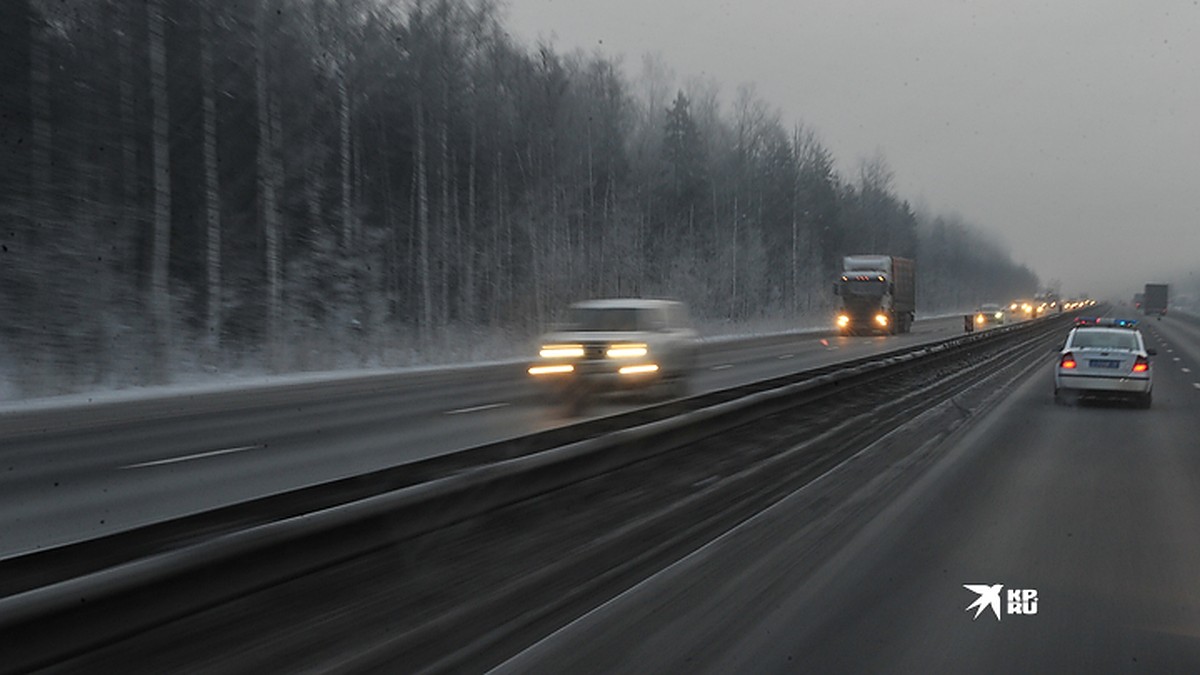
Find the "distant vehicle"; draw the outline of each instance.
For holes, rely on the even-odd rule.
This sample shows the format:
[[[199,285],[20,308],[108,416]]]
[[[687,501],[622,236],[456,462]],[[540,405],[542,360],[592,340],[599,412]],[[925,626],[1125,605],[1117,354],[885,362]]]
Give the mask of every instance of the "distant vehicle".
[[[1143,306],[1144,298],[1144,293],[1136,293],[1133,297],[1133,304],[1135,309],[1141,310]]]
[[[1022,320],[1035,318],[1040,315],[1043,311],[1039,302],[1031,299],[1016,299],[1009,306],[1009,316],[1016,320]]]
[[[1147,348],[1135,320],[1103,318],[1078,318],[1060,352],[1054,380],[1054,395],[1056,403],[1067,404],[1081,397],[1130,399],[1143,408],[1150,408],[1152,397],[1152,375],[1149,357],[1156,355],[1155,349]]]
[[[913,322],[915,311],[915,265],[911,259],[882,255],[854,255],[844,257],[842,273],[832,288],[840,300],[836,321],[837,329],[844,335],[908,333]]]
[[[977,327],[981,327],[989,325],[1001,325],[1005,323],[1006,317],[1006,312],[1005,308],[998,304],[986,303],[980,306],[976,311],[974,320]]]
[[[1146,284],[1144,289],[1143,312],[1147,316],[1151,315],[1166,316],[1168,308],[1168,293],[1169,287],[1165,284]]]
[[[684,395],[695,367],[699,343],[697,334],[691,327],[685,305],[677,301],[648,299],[604,299],[580,302],[570,305],[568,323],[542,337],[538,359],[528,367],[527,373],[550,394],[567,397],[568,402],[581,403],[589,395],[602,392],[644,389],[660,385],[668,386],[673,393]]]

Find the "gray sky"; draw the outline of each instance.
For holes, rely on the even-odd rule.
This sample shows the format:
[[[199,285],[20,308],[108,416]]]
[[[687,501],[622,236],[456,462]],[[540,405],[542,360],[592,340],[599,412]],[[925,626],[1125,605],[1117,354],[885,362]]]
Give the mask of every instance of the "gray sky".
[[[881,151],[893,168],[899,194],[939,212],[954,212],[994,234],[1044,279],[1061,278],[1064,291],[1127,296],[1141,284],[1200,267],[1200,0],[1004,0],[996,2],[843,0],[508,0],[508,28],[526,44],[546,37],[561,51],[583,50],[623,56],[627,75],[637,75],[643,53],[659,52],[680,77],[703,74],[717,79],[728,102],[739,83],[754,82],[761,98],[781,110],[785,123],[802,122],[816,129],[848,174],[860,160]]]

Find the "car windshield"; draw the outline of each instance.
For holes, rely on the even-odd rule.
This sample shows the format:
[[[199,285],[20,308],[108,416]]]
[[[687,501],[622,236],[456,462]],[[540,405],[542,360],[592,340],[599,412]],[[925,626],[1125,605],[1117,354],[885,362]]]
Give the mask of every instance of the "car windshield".
[[[1071,348],[1122,350],[1131,351],[1138,349],[1136,334],[1130,332],[1084,330],[1076,332],[1071,342]]]
[[[572,308],[568,327],[573,330],[584,331],[629,331],[644,330],[650,327],[653,312],[649,309],[621,307],[615,308],[596,308],[592,307],[582,308]]]

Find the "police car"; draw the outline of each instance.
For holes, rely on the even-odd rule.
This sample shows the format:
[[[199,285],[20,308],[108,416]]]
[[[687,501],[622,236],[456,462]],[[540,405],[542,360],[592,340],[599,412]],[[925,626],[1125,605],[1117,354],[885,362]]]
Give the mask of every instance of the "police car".
[[[1067,404],[1079,398],[1119,398],[1133,401],[1141,408],[1150,408],[1152,397],[1152,371],[1149,357],[1156,355],[1155,350],[1147,347],[1135,320],[1103,317],[1078,318],[1060,352],[1054,380],[1055,403]]]

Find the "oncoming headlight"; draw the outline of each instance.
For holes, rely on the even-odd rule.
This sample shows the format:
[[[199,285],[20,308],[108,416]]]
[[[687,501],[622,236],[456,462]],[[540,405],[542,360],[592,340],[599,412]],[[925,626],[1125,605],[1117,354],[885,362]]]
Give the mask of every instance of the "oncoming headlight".
[[[843,314],[837,317],[836,323],[839,328],[844,328],[849,325],[850,321],[850,316]]]
[[[646,344],[615,344],[608,348],[605,355],[610,358],[635,358],[645,356],[648,352]]]
[[[538,354],[543,358],[581,358],[585,355],[582,345],[544,345]]]
[[[876,323],[881,326],[887,326],[889,321],[887,316],[883,314],[876,314],[875,319]]]

